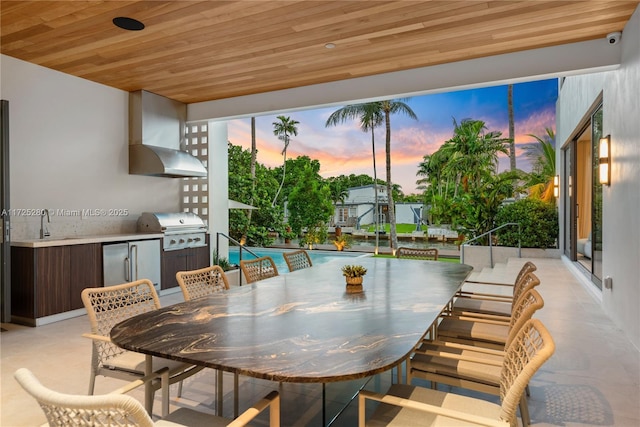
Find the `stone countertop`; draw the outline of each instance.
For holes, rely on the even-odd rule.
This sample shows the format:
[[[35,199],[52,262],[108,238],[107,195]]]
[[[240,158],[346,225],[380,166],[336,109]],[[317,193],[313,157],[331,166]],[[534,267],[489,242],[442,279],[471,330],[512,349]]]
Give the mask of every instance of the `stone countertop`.
[[[129,241],[138,240],[160,239],[165,236],[161,233],[129,233],[125,234],[100,235],[86,236],[60,237],[55,236],[42,239],[18,240],[13,240],[9,243],[14,247],[40,248],[45,247],[75,245],[98,243],[123,242]]]
[[[324,382],[341,381],[365,377],[388,370],[408,357],[472,270],[470,266],[452,263],[371,257],[356,260],[368,270],[364,280],[364,292],[357,294],[347,294],[341,268],[348,261],[337,260],[177,304],[142,314],[119,323],[111,331],[111,340],[125,349],[179,361],[274,381],[293,382]]]

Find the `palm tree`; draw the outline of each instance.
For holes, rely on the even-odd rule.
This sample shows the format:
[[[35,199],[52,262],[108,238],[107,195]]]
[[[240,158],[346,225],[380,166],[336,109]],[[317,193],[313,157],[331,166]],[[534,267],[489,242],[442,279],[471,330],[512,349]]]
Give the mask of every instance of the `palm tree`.
[[[553,203],[555,200],[553,193],[553,180],[556,172],[555,134],[552,128],[545,128],[546,134],[544,139],[532,134],[527,135],[536,139],[537,143],[525,146],[525,156],[533,162],[532,171],[529,175],[528,186],[529,184],[529,192],[532,197],[538,198],[546,202]]]
[[[378,218],[379,214],[377,182],[376,161],[374,131],[375,127],[381,124],[383,119],[382,108],[379,102],[373,102],[360,104],[348,105],[333,112],[326,121],[325,127],[333,126],[351,120],[356,119],[360,120],[360,127],[363,132],[371,132],[373,163],[374,193],[374,219],[376,239],[375,248],[375,254],[378,254],[379,240],[379,229]]]
[[[445,168],[445,173],[449,173],[456,178],[456,184],[461,184],[464,192],[468,193],[471,186],[478,187],[481,183],[482,178],[488,173],[495,173],[499,153],[508,154],[507,144],[509,139],[501,138],[501,132],[497,131],[485,132],[486,126],[484,122],[480,120],[464,119],[459,125],[454,118],[454,136],[442,146],[449,160]]]
[[[290,140],[290,135],[297,136],[298,130],[296,126],[299,122],[288,117],[282,116],[277,116],[278,121],[272,123],[274,127],[274,135],[284,142],[284,147],[282,152],[283,158],[283,173],[281,182],[277,192],[272,202],[272,206],[275,206],[279,194],[283,186],[286,174],[286,153]]]
[[[393,252],[398,246],[394,203],[392,191],[391,172],[391,122],[390,118],[392,114],[397,114],[402,113],[417,121],[416,113],[406,104],[407,98],[395,100],[386,100],[379,103],[385,118],[386,138],[385,144],[386,152],[386,173],[388,200],[389,205],[388,209],[390,228],[390,244]]]
[[[253,206],[253,201],[255,192],[256,182],[256,165],[257,155],[256,138],[256,134],[255,117],[251,117],[251,157],[250,168],[252,188],[251,193],[249,204]],[[249,209],[247,214],[248,218],[248,223],[247,227],[250,225],[252,216],[252,209]]]
[[[328,183],[331,193],[331,199],[334,205],[343,204],[345,200],[348,195],[348,192],[346,188],[344,188],[343,183],[337,180],[329,178]]]
[[[511,172],[516,170],[516,163],[515,140],[514,118],[513,103],[513,86],[511,83],[508,87],[508,105],[509,127],[509,146],[510,168]]]

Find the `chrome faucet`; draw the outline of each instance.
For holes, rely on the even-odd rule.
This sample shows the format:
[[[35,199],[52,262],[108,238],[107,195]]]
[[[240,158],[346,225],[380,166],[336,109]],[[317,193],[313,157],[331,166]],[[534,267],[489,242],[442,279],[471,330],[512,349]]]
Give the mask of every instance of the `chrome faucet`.
[[[44,239],[45,237],[49,237],[50,235],[49,231],[46,228],[44,222],[44,217],[46,214],[47,220],[47,222],[50,223],[50,220],[49,213],[48,209],[43,209],[41,215],[40,239]]]

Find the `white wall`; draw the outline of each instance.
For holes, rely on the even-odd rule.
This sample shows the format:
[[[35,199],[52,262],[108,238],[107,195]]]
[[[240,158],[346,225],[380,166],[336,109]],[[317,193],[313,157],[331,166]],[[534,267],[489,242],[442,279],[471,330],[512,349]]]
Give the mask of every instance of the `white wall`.
[[[640,27],[640,8],[638,8],[623,31],[621,65],[619,70],[567,78],[560,92],[557,111],[557,148],[561,147],[577,131],[580,124],[591,110],[599,95],[603,94],[603,118],[604,134],[611,134],[611,153],[612,161],[611,186],[603,188],[603,277],[611,276],[614,288],[602,290],[602,303],[606,312],[636,346],[640,348],[640,282],[639,278],[640,246]],[[560,166],[560,150],[558,149],[558,163]],[[559,214],[564,215],[564,206]]]
[[[619,70],[610,72],[604,86],[604,97],[603,101],[604,115],[603,122],[605,135],[611,134],[611,187],[603,189],[603,262],[604,276],[611,276],[613,280],[613,289],[603,291],[603,303],[606,311],[630,338],[636,347],[640,348],[640,274],[640,6],[634,14],[623,32],[622,55],[622,64]]]
[[[414,214],[412,208],[417,211],[416,213],[421,216],[423,213],[423,209],[418,208],[424,208],[422,204],[418,203],[401,203],[395,205],[396,211],[396,223],[412,224],[416,224],[416,219]]]
[[[209,139],[208,152],[209,163],[208,170],[212,172],[209,175],[209,230],[211,241],[211,248],[218,251],[219,256],[228,257],[229,241],[221,236],[219,240],[220,247],[216,249],[216,235],[219,231],[228,235],[229,229],[228,186],[228,153],[227,122],[220,122],[210,121],[208,125],[209,133]]]
[[[70,217],[53,216],[49,227],[52,237],[94,234],[108,234],[134,231],[137,218],[144,211],[179,211],[179,179],[128,175],[128,93],[2,55],[1,60],[1,98],[9,101],[10,123],[11,209],[49,208],[54,214],[56,209],[80,210],[85,209],[128,209],[129,216]],[[39,233],[39,217],[12,216],[12,240],[37,238]]]

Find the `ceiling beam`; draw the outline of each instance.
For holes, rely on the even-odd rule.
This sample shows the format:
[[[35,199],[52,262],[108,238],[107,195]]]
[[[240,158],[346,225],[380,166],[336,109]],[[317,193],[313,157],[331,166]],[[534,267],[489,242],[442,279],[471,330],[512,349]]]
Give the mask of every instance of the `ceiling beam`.
[[[384,99],[406,97],[483,87],[611,70],[618,68],[621,60],[621,43],[609,45],[605,39],[594,40],[493,56],[414,69],[276,91],[198,103],[188,104],[188,121],[224,120],[349,104]]]

